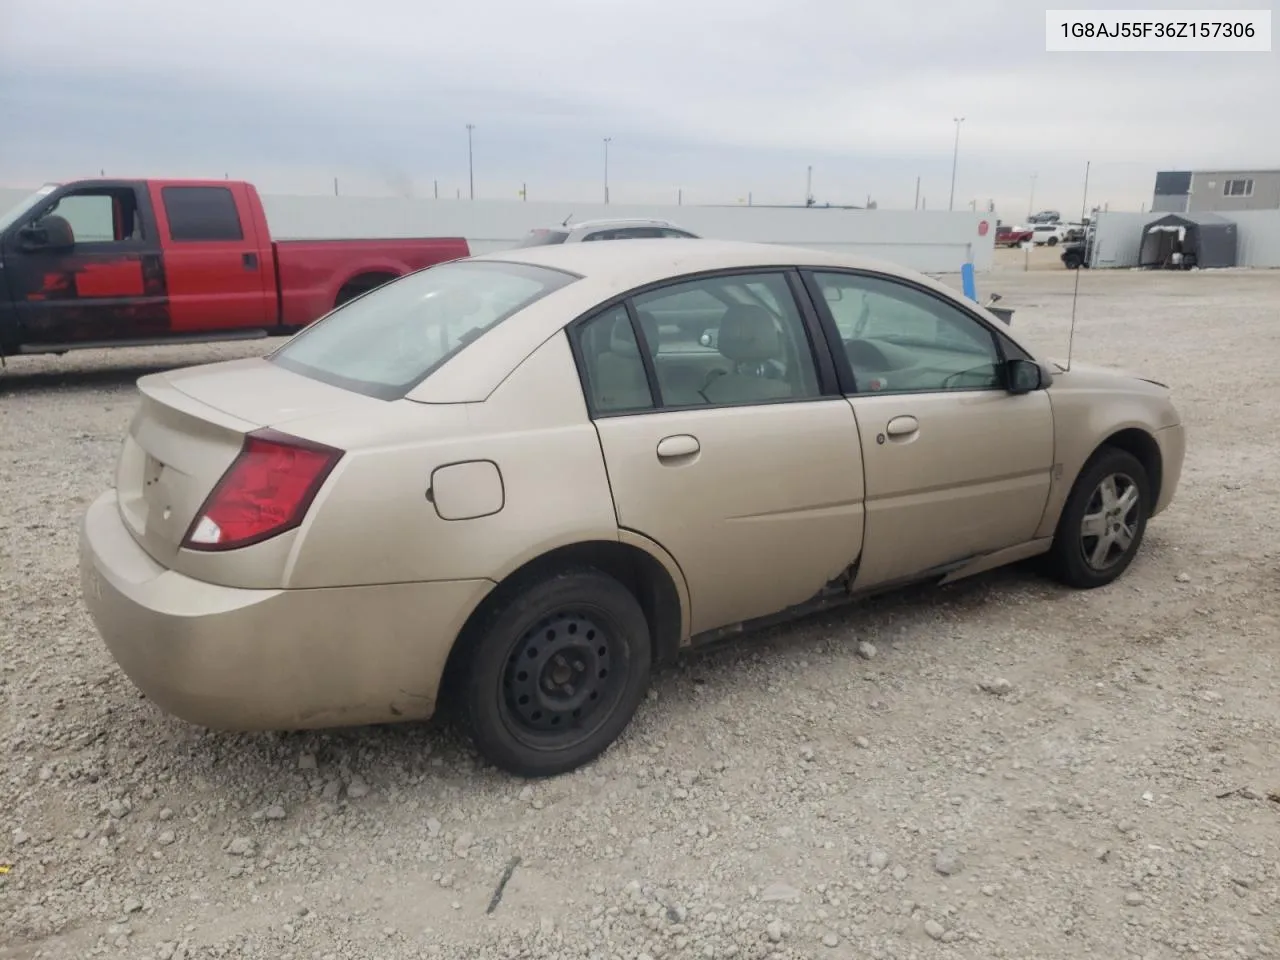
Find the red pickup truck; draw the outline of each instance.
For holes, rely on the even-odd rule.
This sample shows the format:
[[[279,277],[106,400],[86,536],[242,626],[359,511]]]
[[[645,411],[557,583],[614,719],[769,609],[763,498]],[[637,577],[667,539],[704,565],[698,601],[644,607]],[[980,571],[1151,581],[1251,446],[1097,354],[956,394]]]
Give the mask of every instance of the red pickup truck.
[[[465,238],[377,239],[280,241],[272,239],[262,201],[253,184],[235,181],[101,179],[46,186],[0,217],[0,355],[62,353],[72,349],[241,339],[290,334],[355,296],[413,270],[471,254]]]

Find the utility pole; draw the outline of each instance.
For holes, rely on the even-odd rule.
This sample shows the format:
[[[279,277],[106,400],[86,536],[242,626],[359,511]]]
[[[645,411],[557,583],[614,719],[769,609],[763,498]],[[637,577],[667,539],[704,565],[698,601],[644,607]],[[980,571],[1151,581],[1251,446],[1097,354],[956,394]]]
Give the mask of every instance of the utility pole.
[[[1034,212],[1034,201],[1036,182],[1038,175],[1036,172],[1031,175],[1031,190],[1028,208],[1028,220]]]
[[[683,192],[682,188],[678,188],[677,199],[678,206],[682,205]]]
[[[813,168],[811,164],[807,168],[807,173],[805,199],[805,206],[808,207],[814,203],[812,192],[812,174]]]
[[[603,137],[604,177],[604,202],[607,206],[609,202],[609,164],[608,159],[609,151],[609,144],[611,141],[611,137]]]
[[[339,178],[335,177],[333,182],[334,190],[334,195],[337,196],[339,195],[339,184],[338,179]]]
[[[960,134],[960,126],[965,118],[963,117],[952,118],[956,126],[955,135],[955,143],[953,153],[953,160],[950,197],[948,210],[953,210],[955,185],[958,156],[958,146]]]
[[[917,176],[916,180],[915,199],[915,205],[914,209],[919,210],[920,204],[920,193],[921,177]]]
[[[468,159],[469,179],[470,199],[474,200],[473,147],[473,140],[472,135],[474,128],[474,124],[468,123],[466,125],[468,140]]]

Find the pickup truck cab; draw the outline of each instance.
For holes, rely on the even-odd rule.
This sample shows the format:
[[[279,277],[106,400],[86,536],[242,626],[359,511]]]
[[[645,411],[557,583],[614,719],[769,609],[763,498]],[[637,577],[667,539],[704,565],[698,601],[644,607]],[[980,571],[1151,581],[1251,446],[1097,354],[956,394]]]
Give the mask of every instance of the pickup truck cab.
[[[471,252],[464,238],[365,239],[280,241],[272,238],[261,199],[253,184],[237,181],[101,179],[46,185],[0,218],[0,355],[62,353],[72,349],[256,338],[292,334],[340,304],[403,274],[443,261],[467,257]]]

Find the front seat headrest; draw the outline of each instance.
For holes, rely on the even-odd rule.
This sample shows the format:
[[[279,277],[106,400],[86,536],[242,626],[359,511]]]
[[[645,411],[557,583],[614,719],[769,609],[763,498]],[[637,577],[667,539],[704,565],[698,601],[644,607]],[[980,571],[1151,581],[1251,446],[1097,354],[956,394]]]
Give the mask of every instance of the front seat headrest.
[[[765,308],[755,305],[735,304],[727,310],[720,323],[717,346],[720,353],[728,359],[736,363],[758,363],[777,358],[780,352],[780,339],[773,317]]]

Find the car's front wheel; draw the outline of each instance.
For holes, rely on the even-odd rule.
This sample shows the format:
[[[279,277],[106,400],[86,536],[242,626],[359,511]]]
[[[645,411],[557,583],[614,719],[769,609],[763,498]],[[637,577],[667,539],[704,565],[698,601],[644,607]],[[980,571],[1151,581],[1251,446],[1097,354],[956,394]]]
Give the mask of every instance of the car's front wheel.
[[[647,689],[651,665],[651,646],[646,618],[634,595],[617,580],[597,570],[584,567],[528,582],[504,602],[493,604],[476,631],[466,677],[465,712],[472,739],[483,757],[499,768],[519,776],[538,777],[565,773],[589,762],[605,750],[628,725]]]
[[[1105,447],[1086,464],[1078,477],[1063,509],[1048,560],[1050,573],[1057,579],[1073,588],[1090,589],[1111,583],[1127,569],[1140,547],[1151,508],[1151,491],[1149,478],[1141,462],[1129,452],[1112,447]]]

